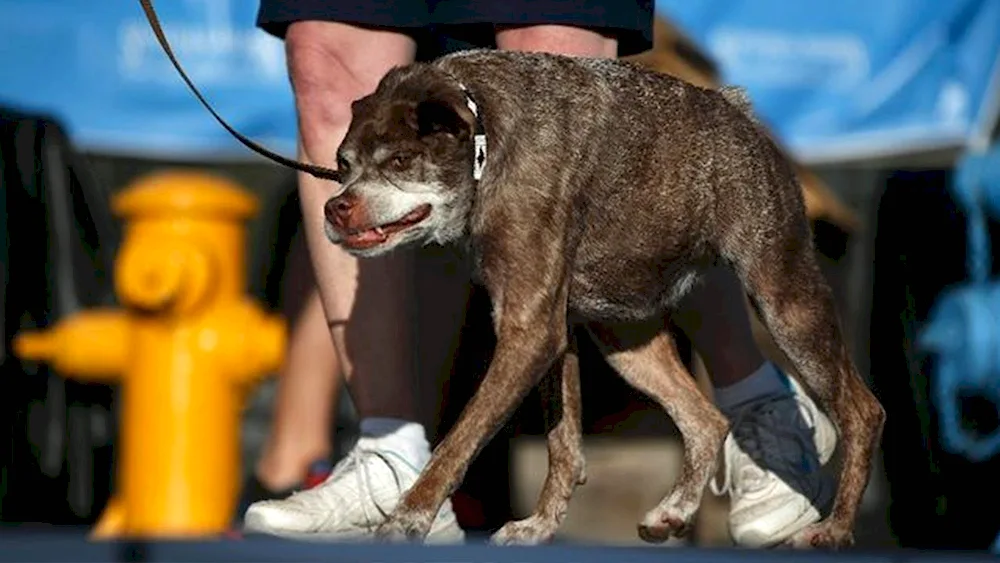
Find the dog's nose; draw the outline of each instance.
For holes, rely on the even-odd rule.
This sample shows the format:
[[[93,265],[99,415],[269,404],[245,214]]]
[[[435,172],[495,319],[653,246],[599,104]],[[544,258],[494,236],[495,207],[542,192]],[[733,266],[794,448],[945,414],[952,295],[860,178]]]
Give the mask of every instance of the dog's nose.
[[[337,197],[327,201],[325,205],[325,215],[328,221],[333,224],[342,227],[348,224],[351,213],[355,206],[354,200],[343,197]]]

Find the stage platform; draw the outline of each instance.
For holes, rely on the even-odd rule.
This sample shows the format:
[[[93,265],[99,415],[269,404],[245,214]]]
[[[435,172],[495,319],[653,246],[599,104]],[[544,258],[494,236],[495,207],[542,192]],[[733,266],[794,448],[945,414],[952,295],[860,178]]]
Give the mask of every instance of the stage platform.
[[[663,547],[628,547],[588,546],[576,544],[535,547],[496,547],[474,541],[461,546],[386,545],[304,542],[267,538],[253,538],[200,542],[89,542],[84,536],[58,533],[19,533],[15,528],[0,532],[0,562],[261,562],[270,561],[344,563],[589,563],[719,563],[728,562],[751,563],[837,563],[998,563],[1000,557],[987,553],[929,552],[898,550],[871,552],[852,550],[837,553],[782,550],[708,549]]]

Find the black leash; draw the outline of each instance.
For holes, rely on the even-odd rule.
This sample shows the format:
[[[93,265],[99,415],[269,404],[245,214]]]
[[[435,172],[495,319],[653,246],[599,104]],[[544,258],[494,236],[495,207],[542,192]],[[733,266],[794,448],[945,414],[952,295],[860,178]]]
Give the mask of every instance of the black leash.
[[[245,146],[263,156],[285,166],[304,172],[321,179],[329,180],[340,183],[341,178],[338,170],[301,162],[287,158],[263,147],[241,134],[228,124],[211,106],[195,86],[183,69],[172,50],[159,21],[151,0],[139,0],[148,21],[159,43],[176,69],[190,89],[202,104],[225,129]]]

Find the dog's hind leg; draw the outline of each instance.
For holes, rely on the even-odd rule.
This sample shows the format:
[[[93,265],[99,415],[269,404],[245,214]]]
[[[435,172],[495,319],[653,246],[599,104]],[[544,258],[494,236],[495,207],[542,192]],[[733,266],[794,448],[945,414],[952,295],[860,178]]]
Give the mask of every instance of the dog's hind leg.
[[[857,509],[870,475],[872,454],[880,440],[885,412],[856,370],[841,332],[832,293],[816,262],[804,219],[779,222],[783,231],[767,233],[767,228],[754,229],[759,234],[751,244],[743,243],[726,254],[743,280],[753,303],[777,344],[792,362],[806,386],[838,428],[843,455],[837,495],[828,517],[794,535],[787,543],[800,547],[835,547],[851,545]]]
[[[631,385],[660,403],[678,426],[684,441],[684,459],[681,475],[668,495],[652,510],[648,512],[638,527],[639,537],[648,542],[658,543],[689,532],[707,483],[716,472],[720,450],[729,427],[729,422],[697,387],[693,378],[681,362],[673,338],[664,328],[664,321],[660,319],[645,325],[615,325],[591,323],[588,328],[601,348],[609,364]]]
[[[520,544],[531,545],[550,541],[565,517],[570,499],[577,486],[585,483],[585,462],[582,450],[581,403],[578,357],[575,346],[575,340],[571,335],[569,347],[561,362],[556,363],[541,383],[541,394],[547,434],[548,456],[548,473],[533,514],[525,519],[509,522],[496,532],[491,539],[493,543],[503,545]]]

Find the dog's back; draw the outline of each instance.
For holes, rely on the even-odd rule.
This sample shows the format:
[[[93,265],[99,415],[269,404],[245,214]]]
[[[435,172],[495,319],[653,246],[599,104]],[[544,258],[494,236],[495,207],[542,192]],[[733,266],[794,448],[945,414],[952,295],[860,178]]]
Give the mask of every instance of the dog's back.
[[[438,63],[477,92],[496,145],[480,199],[530,198],[534,206],[552,206],[552,236],[562,236],[554,230],[566,227],[578,241],[573,258],[575,308],[588,315],[626,319],[650,316],[679,299],[695,279],[696,269],[727,251],[729,242],[766,244],[781,236],[807,236],[803,202],[792,168],[756,122],[746,99],[737,92],[710,90],[622,61],[496,51],[478,51],[451,55]],[[507,205],[486,205],[479,209],[510,209]],[[616,279],[616,286],[604,286],[603,279]],[[516,157],[517,167],[503,166]],[[574,202],[564,210],[559,201]],[[474,216],[473,222],[493,223]],[[561,221],[561,213],[576,214]],[[626,270],[630,275],[608,275]]]

